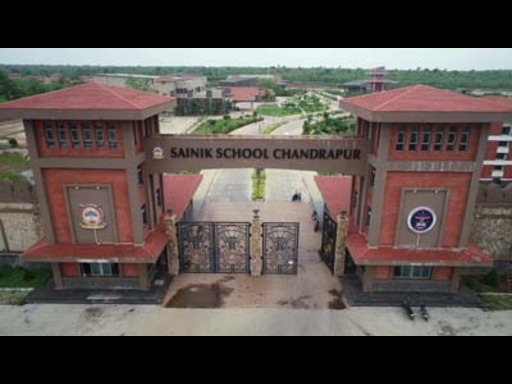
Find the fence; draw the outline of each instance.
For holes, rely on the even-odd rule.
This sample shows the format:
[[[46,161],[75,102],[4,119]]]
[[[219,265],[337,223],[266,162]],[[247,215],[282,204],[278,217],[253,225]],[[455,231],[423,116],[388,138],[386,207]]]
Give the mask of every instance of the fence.
[[[487,184],[481,186],[480,189],[477,202],[478,205],[505,206],[512,206],[512,183],[505,187],[495,184]]]
[[[5,203],[25,203],[36,204],[37,202],[35,187],[26,180],[15,181],[15,182],[0,180],[0,202]]]

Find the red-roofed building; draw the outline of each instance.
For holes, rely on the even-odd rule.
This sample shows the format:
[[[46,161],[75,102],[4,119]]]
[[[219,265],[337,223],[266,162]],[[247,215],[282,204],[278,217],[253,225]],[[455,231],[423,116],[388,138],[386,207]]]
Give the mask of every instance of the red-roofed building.
[[[0,118],[23,118],[36,184],[37,194],[46,237],[21,255],[25,262],[51,263],[56,289],[91,288],[137,289],[145,290],[149,288],[157,265],[166,263],[167,236],[163,231],[161,219],[166,210],[163,198],[163,177],[145,177],[143,167],[146,157],[143,145],[145,139],[160,133],[158,114],[170,109],[176,103],[174,98],[94,83],[87,84],[0,104]]]
[[[486,254],[469,242],[476,200],[491,126],[512,119],[512,108],[508,105],[425,86],[419,85],[348,99],[341,101],[341,108],[355,115],[358,120],[358,137],[368,139],[371,147],[366,177],[354,177],[352,206],[350,210],[350,228],[346,245],[348,254],[347,263],[348,272],[361,271],[364,292],[387,291],[458,291],[461,268],[491,266],[493,261]],[[328,199],[337,199],[331,192]]]
[[[265,90],[259,87],[228,87],[224,88],[228,91],[228,97],[233,100],[233,102],[237,103],[248,102],[256,102],[261,100],[265,93]]]

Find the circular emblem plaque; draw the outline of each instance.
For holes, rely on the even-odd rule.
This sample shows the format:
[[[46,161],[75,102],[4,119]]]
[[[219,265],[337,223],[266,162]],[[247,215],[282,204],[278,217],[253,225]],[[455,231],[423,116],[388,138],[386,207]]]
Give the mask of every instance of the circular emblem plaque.
[[[89,204],[81,206],[82,210],[81,217],[82,220],[81,225],[82,229],[91,230],[98,230],[106,228],[107,225],[104,220],[104,213],[100,206],[95,204]]]
[[[411,231],[417,234],[425,234],[429,232],[436,226],[437,222],[437,217],[435,213],[431,208],[425,207],[418,207],[411,212],[408,218],[408,226]]]

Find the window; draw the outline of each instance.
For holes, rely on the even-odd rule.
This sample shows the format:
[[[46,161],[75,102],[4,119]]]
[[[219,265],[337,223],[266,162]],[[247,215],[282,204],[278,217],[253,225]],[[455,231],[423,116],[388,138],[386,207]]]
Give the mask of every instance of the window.
[[[504,172],[504,166],[495,166],[494,169],[494,171],[499,172]]]
[[[369,227],[370,227],[371,223],[372,215],[372,208],[370,207],[369,206],[368,210],[366,222],[366,226]]]
[[[464,152],[468,150],[468,147],[470,139],[471,128],[469,127],[464,127],[462,131],[461,140],[459,147],[459,151]]]
[[[161,207],[163,203],[162,198],[162,196],[161,189],[157,189],[156,192],[156,202],[158,207]]]
[[[448,140],[447,151],[451,152],[455,151],[457,141],[458,129],[457,127],[451,127],[450,130],[448,137]]]
[[[401,126],[399,131],[398,133],[396,147],[396,151],[403,151],[405,148],[405,142],[407,130],[405,126]]]
[[[71,122],[68,124],[70,135],[72,149],[80,149],[81,147],[80,139],[78,131],[77,125],[75,122]]]
[[[93,148],[93,144],[90,126],[88,123],[82,123],[82,133],[83,137],[84,147],[86,150],[90,150]]]
[[[444,126],[440,126],[437,128],[435,140],[434,151],[439,152],[443,150],[444,139],[445,135],[445,128]]]
[[[138,146],[138,133],[137,124],[136,122],[133,128],[134,142],[136,149]]]
[[[116,128],[114,124],[109,124],[108,129],[109,148],[112,149],[117,149],[118,147],[117,139]]]
[[[104,135],[103,126],[101,122],[97,122],[95,126],[96,141],[96,145],[98,149],[104,149],[105,147],[105,142]]]
[[[509,143],[505,141],[506,142],[500,142],[499,145],[500,148],[508,148]]]
[[[431,140],[432,136],[432,131],[431,127],[425,127],[423,131],[423,138],[422,143],[421,150],[425,152],[430,151]]]
[[[372,168],[371,173],[370,181],[370,185],[372,188],[375,187],[376,179],[376,169]]]
[[[138,183],[140,187],[143,187],[144,185],[144,181],[143,172],[141,167],[140,166],[137,170]]]
[[[507,160],[507,154],[502,153],[498,153],[500,154],[497,154],[497,158],[495,159],[500,160]]]
[[[411,131],[409,147],[409,151],[415,151],[417,150],[419,131],[419,127],[415,126],[414,126]]]
[[[512,126],[503,126],[502,134],[506,136],[512,136]]]
[[[143,223],[146,227],[149,223],[148,219],[147,206],[148,205],[144,204],[141,209],[142,216],[143,222]]]
[[[81,264],[82,274],[87,277],[120,277],[120,269],[118,264],[108,263],[87,263],[85,264]]]
[[[395,279],[424,280],[430,280],[432,277],[432,267],[425,267],[403,266],[398,266],[394,268],[393,275]]]
[[[369,122],[365,121],[364,126],[363,138],[369,139],[370,137],[371,126]]]
[[[45,122],[44,125],[44,130],[47,148],[50,149],[54,149],[55,147],[55,137],[53,129],[52,124],[51,122]]]
[[[67,141],[66,128],[64,123],[58,123],[58,134],[59,148],[62,149],[66,149],[67,147]]]

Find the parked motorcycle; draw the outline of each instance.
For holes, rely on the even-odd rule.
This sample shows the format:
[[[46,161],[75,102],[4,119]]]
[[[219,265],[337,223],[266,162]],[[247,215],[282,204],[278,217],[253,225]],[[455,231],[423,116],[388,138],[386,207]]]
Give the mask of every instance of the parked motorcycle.
[[[412,307],[409,300],[407,298],[402,304],[402,308],[405,310],[406,314],[411,321],[414,321],[416,316]]]

